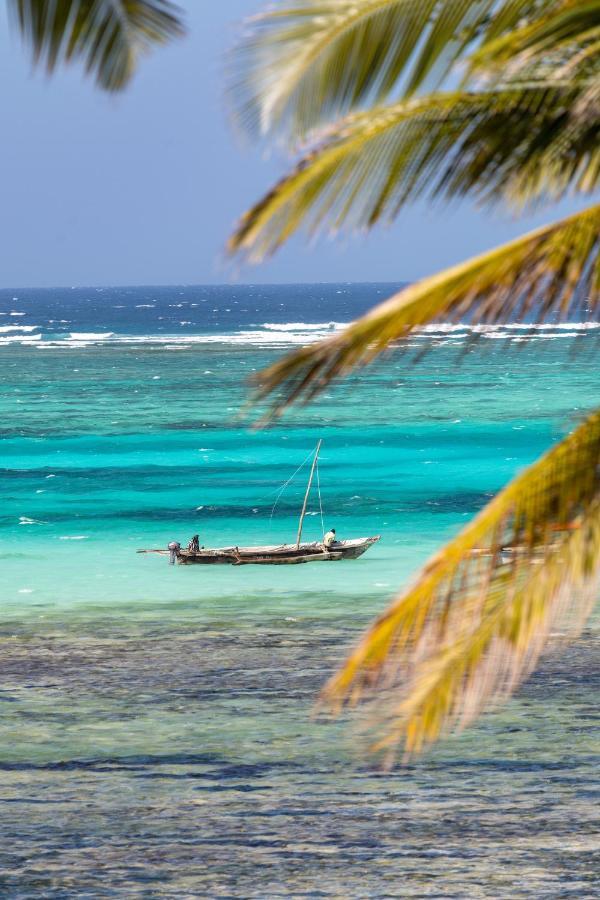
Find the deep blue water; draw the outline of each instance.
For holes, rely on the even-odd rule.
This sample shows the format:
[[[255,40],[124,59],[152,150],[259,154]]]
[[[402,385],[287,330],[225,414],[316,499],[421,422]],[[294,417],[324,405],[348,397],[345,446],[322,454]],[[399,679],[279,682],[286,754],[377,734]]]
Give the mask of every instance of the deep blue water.
[[[36,324],[35,331],[47,336],[67,337],[72,333],[99,333],[111,331],[121,335],[169,335],[220,334],[264,328],[265,323],[287,324],[291,323],[326,324],[333,319],[347,323],[399,288],[400,284],[377,284],[306,285],[242,285],[100,288],[0,289],[0,326]]]

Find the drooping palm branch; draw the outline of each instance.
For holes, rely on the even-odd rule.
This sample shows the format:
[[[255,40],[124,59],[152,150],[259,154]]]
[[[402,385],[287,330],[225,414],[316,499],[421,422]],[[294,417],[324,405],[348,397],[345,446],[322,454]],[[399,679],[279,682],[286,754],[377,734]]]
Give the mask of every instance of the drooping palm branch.
[[[554,76],[548,62],[554,63],[554,73],[558,78],[563,77],[565,67],[568,72],[572,72],[584,65],[593,65],[593,58],[597,53],[600,36],[600,0],[587,0],[583,2],[576,0],[565,0],[559,3],[549,4],[531,19],[524,18],[518,26],[503,34],[500,29],[494,34],[488,32],[487,39],[478,50],[473,53],[471,71],[495,72],[500,78],[502,67],[509,65],[512,73],[526,69],[537,59],[545,59],[547,75],[550,79]],[[555,66],[562,54],[564,66]]]
[[[244,216],[230,241],[229,250],[256,261],[277,250],[300,226],[312,233],[393,220],[407,202],[418,197],[446,199],[463,196],[516,207],[596,190],[600,176],[600,0],[422,0],[287,0],[252,23],[239,51],[233,87],[240,123],[253,132],[282,134],[307,146],[294,168]],[[416,752],[510,693],[535,663],[553,628],[580,625],[593,599],[600,565],[600,411],[493,500],[471,525],[428,564],[417,581],[375,624],[325,692],[325,701],[335,707],[368,696],[376,707],[375,726],[380,750],[403,743],[406,753]],[[275,412],[298,399],[307,400],[336,377],[366,363],[415,329],[435,320],[489,322],[597,313],[600,308],[600,207],[596,205],[414,285],[374,309],[338,336],[290,355],[257,377],[259,395],[272,401]]]
[[[468,319],[470,323],[496,323],[530,319],[533,310],[537,322],[552,317],[564,318],[573,314],[586,318],[600,312],[600,204],[517,239],[408,287],[378,306],[334,337],[299,349],[254,376],[260,399],[270,396],[272,413],[280,413],[287,405],[300,399],[309,400],[332,381],[371,361],[391,344],[404,338],[412,331],[435,321],[455,321]]]
[[[272,253],[302,226],[312,235],[327,226],[331,233],[344,228],[369,228],[380,221],[391,222],[406,203],[422,197],[444,199],[471,196],[488,204],[502,201],[513,206],[531,205],[541,198],[560,198],[570,189],[583,193],[594,191],[600,180],[600,133],[598,119],[585,116],[573,118],[571,112],[595,82],[586,78],[580,82],[568,80],[549,86],[543,82],[515,83],[476,93],[455,92],[435,94],[352,115],[341,121],[299,160],[295,168],[244,215],[229,242],[230,253],[242,253],[255,263]]]
[[[412,587],[402,594],[372,626],[341,669],[325,688],[323,700],[335,708],[365,697],[377,703],[377,750],[394,749],[401,743],[409,756],[449,731],[467,726],[481,711],[509,695],[535,665],[553,630],[565,637],[578,633],[598,595],[600,568],[600,410],[510,484],[454,539],[430,560]]]
[[[600,0],[593,0],[582,9],[572,0],[491,0],[443,0],[431,6],[406,0],[298,0],[264,15],[239,54],[265,127],[276,127],[277,119],[264,115],[273,107],[273,96],[287,84],[280,115],[300,116],[302,133],[323,114],[401,92],[404,100],[347,115],[316,135],[296,166],[244,216],[230,239],[229,250],[257,262],[274,251],[302,226],[312,234],[322,229],[369,228],[380,221],[392,221],[407,202],[419,198],[449,199],[468,195],[492,205],[501,202],[516,207],[597,189],[600,178],[600,58],[586,55],[580,65],[571,60],[568,74],[558,79],[552,67],[563,63],[564,47],[587,48],[596,22],[600,28]],[[378,308],[334,340],[296,353],[258,378],[262,396],[284,384],[277,406],[300,396],[310,397],[332,378],[371,358],[410,329],[444,315],[469,315],[472,321],[495,319],[525,311],[536,300],[540,317],[558,311],[564,313],[588,291],[593,312],[597,297],[597,209],[518,240],[420,284]],[[490,51],[489,85],[410,97],[413,88],[400,80],[408,67],[426,68],[429,60],[445,58],[445,74],[464,50],[466,73],[485,70],[485,53]],[[515,41],[516,73],[496,77],[496,57]],[[288,52],[300,38],[311,51],[310,66],[301,52]],[[315,116],[305,110],[304,89],[315,103]],[[318,70],[317,59],[327,60],[327,78]],[[277,73],[281,76],[275,87],[266,82]]]
[[[529,15],[545,21],[564,6],[563,0],[392,0],[288,0],[249,20],[246,32],[234,56],[230,89],[240,122],[251,132],[267,133],[278,128],[295,139],[305,136],[311,129],[358,108],[382,103],[399,94],[407,97],[424,88],[433,89],[443,84],[467,51],[476,50],[515,32]]]
[[[581,5],[569,0],[314,0],[289,0],[252,22],[250,33],[237,52],[233,94],[239,94],[238,119],[267,131],[284,128],[303,138],[313,129],[308,148],[294,168],[243,217],[228,246],[256,262],[276,249],[298,228],[370,227],[382,219],[393,220],[405,203],[423,194],[448,198],[467,195],[489,202],[504,202],[517,207],[543,199],[558,199],[569,191],[589,193],[597,187],[599,176],[600,56],[589,51],[600,25],[600,0]],[[414,70],[425,72],[442,64],[442,84],[459,58],[463,66],[462,88],[414,97],[415,89],[423,86],[423,77],[414,82]],[[505,56],[513,48],[514,65]],[[504,63],[499,75],[497,57]]]
[[[34,61],[52,72],[62,63],[82,61],[87,72],[94,76],[99,86],[108,91],[119,91],[130,81],[140,56],[155,46],[163,44],[183,33],[181,10],[169,0],[8,0],[10,9],[27,44],[31,47]]]

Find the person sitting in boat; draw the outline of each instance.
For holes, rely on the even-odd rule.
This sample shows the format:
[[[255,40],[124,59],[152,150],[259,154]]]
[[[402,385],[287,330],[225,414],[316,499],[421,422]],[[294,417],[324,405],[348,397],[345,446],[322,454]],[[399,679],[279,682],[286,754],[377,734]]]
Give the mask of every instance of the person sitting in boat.
[[[187,550],[193,552],[199,552],[200,547],[199,544],[199,535],[194,535],[190,541],[188,545]]]
[[[325,549],[329,549],[337,539],[336,538],[336,533],[335,529],[330,529],[324,537],[323,544]]]

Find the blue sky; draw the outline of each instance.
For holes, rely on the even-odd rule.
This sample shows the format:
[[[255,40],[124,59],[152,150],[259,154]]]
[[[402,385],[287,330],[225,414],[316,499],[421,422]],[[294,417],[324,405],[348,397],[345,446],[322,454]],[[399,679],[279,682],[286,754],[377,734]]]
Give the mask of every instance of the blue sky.
[[[1,148],[0,287],[238,282],[387,281],[414,280],[491,246],[573,207],[569,204],[521,221],[480,213],[467,204],[450,211],[418,207],[407,210],[393,227],[309,246],[305,240],[295,239],[273,260],[258,267],[231,267],[222,251],[228,233],[239,214],[285,170],[286,160],[275,152],[265,161],[262,150],[239,146],[227,122],[223,102],[223,54],[234,41],[239,20],[266,5],[259,0],[227,0],[221,3],[182,3],[189,23],[188,37],[146,59],[131,89],[119,97],[104,96],[74,67],[49,80],[42,72],[34,72],[17,35],[9,30],[3,1],[0,5],[0,108],[3,126]]]

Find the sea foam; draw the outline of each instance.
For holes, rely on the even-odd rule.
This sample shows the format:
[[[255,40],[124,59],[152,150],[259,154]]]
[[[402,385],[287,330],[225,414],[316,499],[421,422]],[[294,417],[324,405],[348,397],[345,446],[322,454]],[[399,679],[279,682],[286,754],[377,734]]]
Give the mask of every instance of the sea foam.
[[[75,340],[92,341],[96,341],[105,340],[114,336],[114,332],[104,332],[100,333],[88,332],[71,332],[70,335],[71,339]]]
[[[33,325],[28,325],[24,326],[20,325],[10,325],[8,326],[0,326],[0,333],[5,333],[22,332],[22,333],[33,332],[41,326]]]
[[[41,335],[38,330],[41,326],[0,325],[0,346],[8,344],[31,345],[43,350],[64,349],[85,350],[99,345],[124,347],[153,346],[171,351],[192,348],[197,345],[252,346],[268,349],[283,349],[315,343],[339,333],[349,323],[338,321],[309,323],[296,321],[284,323],[267,322],[230,331],[209,331],[193,334],[174,333],[122,334],[110,331],[71,332],[67,334]],[[459,345],[471,337],[520,342],[566,338],[573,339],[589,334],[598,333],[600,322],[523,323],[489,324],[472,325],[461,323],[441,323],[420,326],[402,338],[400,346],[423,346],[427,341],[430,348]]]
[[[0,344],[8,344],[13,343],[26,344],[39,342],[42,338],[42,334],[25,335],[21,334],[13,334],[0,336]]]

